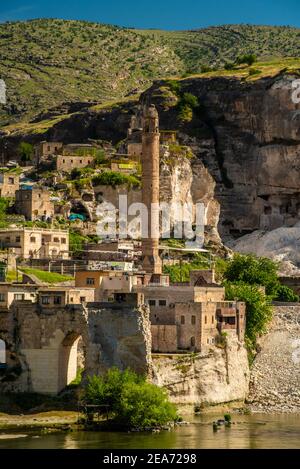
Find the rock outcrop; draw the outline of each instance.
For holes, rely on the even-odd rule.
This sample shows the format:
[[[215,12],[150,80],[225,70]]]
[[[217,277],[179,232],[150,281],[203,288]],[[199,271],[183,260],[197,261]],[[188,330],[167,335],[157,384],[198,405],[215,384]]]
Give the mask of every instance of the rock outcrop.
[[[293,227],[282,227],[269,231],[264,231],[260,230],[244,236],[227,244],[233,250],[240,253],[245,254],[253,253],[259,256],[271,258],[271,259],[280,263],[280,273],[284,275],[292,275],[299,274],[300,262],[300,224],[298,223]]]
[[[300,412],[300,305],[296,306],[284,306],[275,308],[273,320],[268,332],[260,341],[260,350],[256,358],[251,371],[250,393],[248,399],[249,404],[252,411],[261,412]]]
[[[244,401],[248,393],[249,379],[249,368],[247,354],[246,350],[243,345],[238,342],[236,338],[228,337],[225,349],[214,347],[207,352],[195,355],[182,357],[178,356],[154,355],[153,360],[153,380],[155,384],[166,387],[173,402],[177,404],[212,405],[237,401]]]

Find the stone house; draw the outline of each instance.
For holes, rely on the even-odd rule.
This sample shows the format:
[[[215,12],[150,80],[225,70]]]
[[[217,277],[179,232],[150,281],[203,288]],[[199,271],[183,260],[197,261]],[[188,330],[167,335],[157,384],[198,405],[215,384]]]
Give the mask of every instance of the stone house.
[[[36,302],[38,289],[38,285],[24,284],[17,284],[2,282],[0,285],[0,313],[9,309],[14,302],[19,301],[29,301],[33,303]]]
[[[29,228],[10,228],[0,230],[0,247],[3,249],[8,249],[18,256],[25,259],[31,258],[42,259],[69,259],[69,234],[68,230],[51,229]]]
[[[190,302],[188,303],[177,303],[169,307],[159,308],[150,307],[151,311],[151,316],[152,348],[153,352],[168,353],[175,353],[179,351],[190,351],[199,352],[217,343],[222,333],[232,334],[236,334],[241,342],[244,337],[245,313],[245,304],[240,302],[227,303],[203,302],[196,303]]]
[[[55,211],[54,204],[51,200],[51,195],[49,191],[42,188],[34,187],[29,189],[27,188],[22,188],[16,192],[16,200],[15,205],[17,213],[25,216],[26,220],[34,221],[39,219],[45,221],[50,218],[53,218]]]
[[[57,155],[56,160],[56,170],[58,171],[67,172],[71,172],[74,168],[78,168],[79,169],[84,168],[93,164],[94,160],[94,156],[63,155]]]
[[[63,308],[69,305],[78,305],[84,303],[95,302],[95,289],[91,288],[84,288],[64,287],[54,286],[56,287],[39,288],[38,297],[38,303],[44,308]]]
[[[63,147],[63,143],[61,142],[52,142],[42,141],[35,146],[35,160],[36,164],[39,164],[43,159],[47,159],[49,156],[58,154],[58,153]]]
[[[16,173],[4,172],[0,172],[0,197],[5,197],[14,198],[17,190],[19,189],[19,175],[15,174]]]
[[[77,271],[75,277],[75,286],[78,288],[89,287],[95,289],[95,301],[112,301],[115,294],[128,294],[132,292],[134,287],[138,286],[138,276],[123,271],[111,270],[89,270],[87,271]]]
[[[144,293],[146,302],[150,308],[150,314],[152,337],[152,348],[154,352],[167,353],[173,353],[181,351],[193,351],[198,352],[216,343],[223,332],[236,334],[241,342],[244,338],[246,309],[244,303],[238,302],[225,302],[225,288],[215,283],[213,270],[193,271],[190,276],[190,282],[185,284],[175,284],[169,285],[163,277],[163,281],[159,281],[159,274],[148,283],[139,288]]]

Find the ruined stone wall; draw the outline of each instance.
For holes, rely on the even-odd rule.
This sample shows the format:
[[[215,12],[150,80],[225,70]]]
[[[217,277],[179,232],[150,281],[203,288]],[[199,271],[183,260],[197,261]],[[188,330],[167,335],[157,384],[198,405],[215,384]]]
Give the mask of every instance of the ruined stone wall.
[[[44,311],[37,305],[24,302],[8,313],[0,315],[0,338],[4,340],[7,345],[8,369],[0,375],[0,392],[10,391],[17,392],[32,392],[56,394],[74,379],[76,375],[77,347],[80,338],[85,348],[85,369],[86,375],[103,373],[109,368],[116,366],[123,370],[129,367],[142,374],[149,374],[151,367],[151,334],[148,308],[129,306],[94,304],[88,308],[78,305],[71,308],[55,309]]]
[[[178,347],[177,342],[177,325],[151,325],[152,341],[152,351],[162,353],[176,353]]]
[[[248,399],[250,406],[253,411],[266,412],[300,412],[300,305],[293,305],[291,306],[281,306],[275,307],[274,317],[267,334],[261,338],[259,345],[260,351],[257,356],[251,371],[250,393]]]

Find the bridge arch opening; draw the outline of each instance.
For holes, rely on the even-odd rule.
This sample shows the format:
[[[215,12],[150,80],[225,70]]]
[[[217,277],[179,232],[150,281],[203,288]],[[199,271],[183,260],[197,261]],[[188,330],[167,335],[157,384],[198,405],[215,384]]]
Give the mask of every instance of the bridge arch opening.
[[[67,334],[67,335],[62,342],[59,349],[59,358],[58,381],[58,390],[59,392],[65,388],[77,379],[78,379],[85,366],[85,349],[82,337],[80,334],[74,332]]]

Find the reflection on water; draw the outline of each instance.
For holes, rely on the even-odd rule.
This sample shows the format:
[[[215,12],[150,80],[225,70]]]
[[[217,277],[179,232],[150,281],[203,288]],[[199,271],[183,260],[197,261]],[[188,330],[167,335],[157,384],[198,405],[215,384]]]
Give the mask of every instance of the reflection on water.
[[[25,438],[19,439],[0,439],[0,448],[16,448],[39,449],[43,448],[70,449],[104,449],[108,448],[115,449],[177,449],[181,448],[190,449],[213,449],[217,448],[224,449],[241,449],[296,448],[300,448],[300,415],[256,415],[247,416],[239,415],[232,417],[235,423],[229,428],[222,427],[217,433],[213,432],[212,421],[216,418],[208,415],[190,418],[191,425],[177,428],[173,431],[157,434],[141,433],[82,432],[62,433],[52,434],[43,436],[29,435]]]

